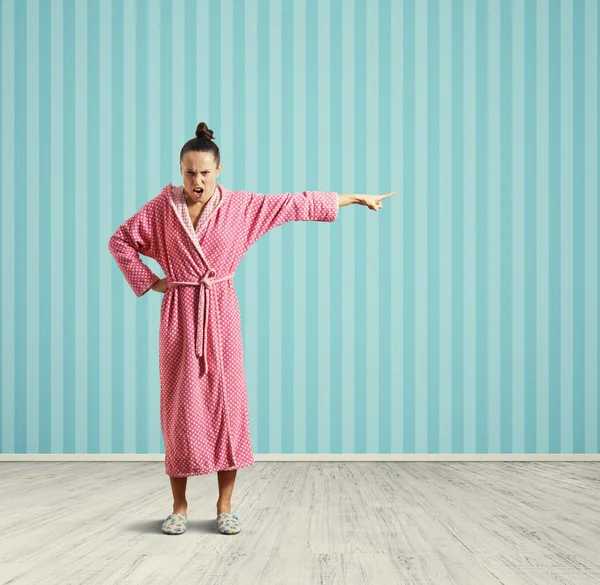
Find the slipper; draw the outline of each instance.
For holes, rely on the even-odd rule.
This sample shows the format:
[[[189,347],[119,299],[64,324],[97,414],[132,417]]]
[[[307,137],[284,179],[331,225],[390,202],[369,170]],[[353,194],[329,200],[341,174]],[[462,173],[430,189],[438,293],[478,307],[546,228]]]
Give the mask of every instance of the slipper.
[[[240,532],[241,528],[240,523],[238,518],[235,514],[223,512],[217,516],[217,523],[218,531],[222,534],[236,534]]]
[[[170,514],[167,518],[163,523],[161,529],[163,533],[168,534],[181,534],[186,531],[187,525],[187,518],[185,514],[179,513],[174,514]]]

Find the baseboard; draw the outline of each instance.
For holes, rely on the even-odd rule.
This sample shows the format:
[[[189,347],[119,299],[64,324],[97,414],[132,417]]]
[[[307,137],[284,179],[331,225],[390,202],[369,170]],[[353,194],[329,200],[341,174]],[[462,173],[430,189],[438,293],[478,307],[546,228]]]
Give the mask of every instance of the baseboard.
[[[595,453],[585,454],[548,454],[544,453],[534,454],[465,454],[262,454],[253,454],[257,462],[267,462],[288,461],[292,462],[341,461],[349,462],[372,461],[401,462],[442,462],[453,461],[457,462],[498,461],[514,462],[519,461],[548,461],[557,462],[561,461],[570,462],[577,461],[596,462],[600,461],[600,454]],[[164,454],[0,454],[0,462],[67,461],[149,461],[164,462]]]

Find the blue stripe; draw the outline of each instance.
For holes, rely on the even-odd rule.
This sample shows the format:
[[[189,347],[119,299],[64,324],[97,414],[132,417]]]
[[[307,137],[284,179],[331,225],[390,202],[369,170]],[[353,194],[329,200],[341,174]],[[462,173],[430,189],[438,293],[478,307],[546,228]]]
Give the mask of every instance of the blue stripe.
[[[282,387],[281,412],[282,426],[282,453],[294,453],[294,404],[293,400],[294,378],[294,280],[293,257],[294,235],[293,226],[289,225],[282,228],[282,283]],[[282,6],[282,28],[281,32],[282,58],[282,93],[284,97],[282,107],[282,136],[293,136],[294,88],[293,61],[294,35],[294,23],[293,7],[285,2]],[[282,155],[283,179],[284,184],[291,182],[294,175],[294,164],[295,150],[294,141],[290,140]]]
[[[65,0],[63,19],[64,26],[63,83],[63,135],[64,139],[63,156],[63,242],[62,254],[64,267],[63,278],[63,430],[63,453],[75,453],[75,325],[74,315],[76,283],[75,272],[75,206],[69,195],[76,193],[75,174],[75,147],[75,40],[75,0]]]
[[[586,237],[585,226],[585,46],[585,4],[581,2],[573,2],[573,9],[573,180],[573,389],[573,453],[585,453],[586,418],[585,413],[585,319],[586,312],[585,293],[585,258],[586,252],[585,241]]]
[[[404,4],[403,34],[404,44],[403,48],[404,92],[404,132],[403,136],[404,152],[404,173],[403,192],[408,195],[404,200],[403,244],[404,254],[404,313],[403,317],[404,327],[403,345],[404,349],[403,396],[403,453],[415,453],[415,351],[414,347],[415,331],[415,228],[415,210],[414,197],[409,194],[415,193],[415,157],[414,153],[415,133],[415,0],[407,0]]]
[[[198,76],[190,73],[199,71],[197,52],[197,39],[198,33],[196,20],[197,16],[197,9],[195,0],[185,0],[184,40],[183,38],[185,56],[184,79],[185,96],[184,115],[186,136],[190,135],[185,141],[194,136],[195,129],[200,120],[197,119],[197,85],[199,81]],[[220,46],[220,29],[216,28],[211,31],[217,38],[208,45],[210,77],[210,96],[220,85],[215,83],[217,77],[213,75],[218,72],[215,55],[209,54],[214,51],[218,51]],[[147,11],[147,4],[145,0],[139,0],[138,12]],[[211,120],[206,122],[211,130],[215,127],[215,117],[211,108]],[[138,51],[144,49],[140,45]]]
[[[172,180],[172,154],[173,150],[172,129],[172,114],[173,100],[172,96],[174,80],[172,70],[172,48],[173,38],[172,7],[170,2],[162,2],[161,7],[161,28],[160,51],[161,85],[161,96],[160,109],[163,114],[160,118],[161,132],[161,184],[166,184]]]
[[[98,160],[100,156],[98,139],[100,130],[99,117],[99,87],[100,83],[99,60],[99,7],[98,0],[90,0],[87,7],[87,93],[88,135],[91,139],[87,142],[87,174],[86,178],[87,212],[87,226],[86,233],[87,239],[87,356],[87,438],[88,452],[100,453],[100,426],[99,421],[100,403],[99,380],[99,299],[101,284],[97,268],[100,255],[99,244],[100,240],[98,218],[100,214],[100,191],[99,186],[100,176]]]
[[[378,173],[382,192],[398,191],[398,193],[384,202],[384,211],[379,219],[380,228],[378,245],[379,265],[378,301],[379,305],[379,348],[378,359],[379,381],[379,403],[378,432],[380,453],[392,453],[391,434],[391,412],[392,408],[391,395],[391,362],[392,358],[391,343],[391,272],[395,267],[392,260],[391,239],[392,230],[390,205],[398,205],[401,195],[399,186],[391,184],[391,127],[389,123],[392,105],[391,86],[392,57],[390,53],[391,39],[391,11],[390,0],[381,0],[379,7],[379,70],[378,74],[379,84],[378,102],[379,116],[379,164]],[[332,337],[332,343],[336,342]]]
[[[27,85],[27,65],[26,52],[27,40],[26,7],[22,2],[14,5],[14,29],[15,75],[14,84],[15,99],[14,120],[14,158],[15,186],[25,183],[26,173],[26,155]],[[27,295],[15,294],[14,299],[14,385],[14,453],[27,453],[27,370],[25,361],[18,360],[20,355],[27,355]],[[14,205],[14,223],[24,229],[14,229],[14,282],[19,283],[18,290],[27,291],[27,211],[25,205]]]
[[[49,383],[51,379],[51,354],[49,350],[51,346],[51,277],[52,267],[51,236],[52,222],[41,220],[39,226],[39,304],[39,339],[38,343],[39,361],[38,385],[39,391],[39,453],[51,453],[51,387]],[[48,185],[54,182],[55,174],[52,168],[50,155],[51,149],[51,14],[49,3],[40,3],[39,8],[39,163],[40,174],[38,184],[39,193],[48,190]],[[42,197],[39,202],[40,210],[40,218],[51,218],[51,197]],[[0,280],[0,291],[2,285]]]
[[[427,205],[428,210],[427,225],[428,242],[427,277],[428,300],[427,323],[427,360],[428,364],[427,379],[427,452],[432,453],[440,453],[439,423],[440,419],[440,374],[439,370],[440,356],[439,346],[440,302],[439,276],[440,272],[439,249],[440,164],[439,157],[439,49],[439,37],[440,33],[439,20],[439,0],[429,0],[427,12],[428,19],[427,28],[427,61],[428,80],[427,91],[428,95],[427,106],[427,179],[428,190]]]
[[[318,332],[319,314],[319,284],[318,279],[319,237],[320,225],[315,222],[307,222],[306,227],[306,274],[305,278],[306,304],[306,453],[319,453],[319,435],[319,356],[320,352]],[[306,113],[306,154],[307,184],[303,189],[319,191],[318,179],[319,175],[319,142],[315,135],[315,129],[319,127],[318,104],[319,85],[318,80],[318,54],[319,50],[318,35],[318,17],[317,0],[307,0],[306,11]]]
[[[4,336],[0,326],[0,425],[3,424],[4,409],[3,402],[4,376],[5,368],[3,340]],[[4,323],[4,270],[0,266],[0,320]],[[4,115],[3,92],[0,90],[0,137],[4,136]],[[3,170],[4,166],[3,155],[3,149],[0,147],[0,193],[2,190],[4,175]],[[0,84],[4,79],[3,61],[1,53],[0,56]],[[2,23],[0,23],[0,54],[3,47],[4,40]],[[0,230],[3,226],[4,215],[3,206],[0,200]],[[4,257],[3,238],[0,236],[0,263]],[[4,453],[3,433],[0,431],[0,453]],[[0,15],[4,18],[2,5],[0,5]],[[40,52],[44,44],[40,41]],[[40,376],[42,371],[42,365],[40,362]],[[40,246],[42,239],[40,238]],[[47,395],[48,391],[44,394]]]
[[[524,358],[525,374],[525,440],[524,449],[526,453],[536,453],[537,421],[537,401],[536,397],[537,381],[537,323],[536,308],[537,286],[537,221],[537,181],[536,172],[537,144],[536,127],[537,122],[536,107],[537,98],[536,71],[537,53],[536,46],[537,24],[537,12],[535,3],[525,3],[525,53],[524,58],[525,76],[524,81],[525,103],[525,166],[525,226],[525,248],[524,252],[525,272],[525,325],[524,329],[525,341],[525,354]]]
[[[488,228],[488,200],[486,195],[488,176],[488,93],[487,89],[488,77],[488,48],[487,39],[488,33],[487,18],[487,3],[477,3],[476,8],[476,146],[475,150],[476,162],[476,314],[476,453],[488,453],[488,396],[487,391],[488,369],[488,338],[487,334],[488,296],[487,276],[488,256],[488,244],[487,240]]]
[[[112,21],[112,38],[111,85],[112,89],[111,102],[112,130],[112,196],[111,205],[113,232],[124,222],[123,186],[124,182],[124,150],[123,139],[124,115],[123,82],[124,28],[122,3],[117,0],[113,0],[111,9]],[[111,292],[111,374],[111,453],[124,453],[124,415],[123,411],[125,366],[124,361],[124,298],[127,284],[114,261]]]
[[[367,256],[366,217],[364,213],[355,213],[354,247],[355,263],[355,294],[354,379],[355,418],[354,423],[355,453],[366,453],[366,414],[367,404],[366,399],[367,391],[366,360],[367,351],[366,342],[366,282]],[[366,193],[366,171],[364,163],[366,159],[367,111],[366,106],[366,11],[365,0],[355,0],[354,56],[354,105],[355,111],[354,134],[354,181],[357,193]]]
[[[218,2],[210,2],[209,7],[209,20],[208,29],[210,30],[211,40],[208,49],[209,70],[211,87],[208,95],[209,103],[210,123],[208,124],[211,129],[222,127],[222,72],[221,61],[223,50],[223,42],[221,34],[222,22],[221,4]],[[195,117],[197,111],[196,100],[196,89],[189,94],[189,106],[191,125],[191,129],[195,129],[197,123],[203,119],[201,116],[196,122]],[[237,87],[237,76],[234,81]],[[245,109],[241,108],[242,116]],[[195,76],[191,76],[192,80]]]
[[[462,160],[464,155],[463,134],[463,27],[463,1],[459,0],[453,5],[452,18],[452,151],[453,155],[452,176],[452,266],[453,275],[452,284],[452,437],[451,453],[462,453],[464,448],[464,357],[463,353],[464,341],[463,325],[464,321],[464,293],[463,206],[464,181]]]
[[[512,16],[511,5],[505,2],[501,4],[500,63],[501,86],[500,157],[500,191],[501,195],[500,206],[501,237],[500,258],[501,291],[500,322],[500,385],[501,393],[500,414],[501,426],[500,453],[511,453],[513,432],[512,415],[513,401],[512,380],[512,310],[512,256],[513,250],[512,220],[514,195],[512,191],[512,76]]]
[[[549,453],[561,453],[561,448],[561,328],[561,283],[562,279],[561,268],[561,224],[560,220],[561,198],[561,76],[560,48],[561,44],[561,0],[550,0],[549,9],[549,121],[549,228],[549,233],[553,235],[549,243],[549,281],[548,285],[549,297],[549,337]]]
[[[342,245],[343,209],[339,209],[337,220],[331,226],[330,262],[331,266],[330,293],[330,337],[331,341],[330,400],[330,453],[342,453],[342,352],[341,348],[342,332],[342,297],[343,293],[342,272]],[[342,32],[341,22],[342,8],[342,0],[332,0],[330,19],[330,73],[331,77],[330,124],[330,151],[331,185],[342,185],[342,118],[340,105],[342,98],[342,74],[342,54],[341,50]],[[341,187],[334,188],[339,192]]]
[[[15,137],[15,186],[25,185],[27,178],[26,162],[27,158],[26,144],[27,104],[27,50],[26,4],[17,2],[15,6],[15,115],[14,119]],[[16,293],[14,318],[15,328],[15,366],[14,427],[15,453],[27,453],[27,373],[26,360],[20,360],[19,356],[27,355],[27,295]],[[15,208],[15,223],[20,229],[14,229],[15,283],[19,283],[18,289],[28,291],[27,270],[27,239],[28,226],[26,205],[18,204]]]
[[[3,331],[0,331],[0,426],[3,427],[4,415],[4,402],[3,397],[5,368],[6,368],[4,353],[4,336]],[[4,257],[4,248],[3,243],[4,239],[0,236],[0,320],[5,324],[4,301],[4,264],[1,262]],[[0,90],[0,136],[4,136],[4,113],[3,92]],[[3,149],[0,147],[0,192],[4,183],[4,162]],[[3,66],[4,60],[0,53],[0,83],[4,83],[4,70]],[[0,229],[3,229],[4,223],[4,213],[3,206],[0,200]],[[3,439],[4,432],[0,432],[0,453],[5,453],[5,445]],[[4,43],[3,27],[0,22],[0,49],[3,49]],[[0,5],[0,15],[4,20],[5,16],[3,10],[4,6]]]

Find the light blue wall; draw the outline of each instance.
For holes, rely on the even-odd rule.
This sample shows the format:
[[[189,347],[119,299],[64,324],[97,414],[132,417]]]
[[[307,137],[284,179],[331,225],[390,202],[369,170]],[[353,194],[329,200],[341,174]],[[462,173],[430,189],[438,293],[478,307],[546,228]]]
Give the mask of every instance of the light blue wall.
[[[360,206],[344,207],[334,224],[298,223],[278,227],[257,243],[242,262],[235,280],[241,304],[253,445],[256,453],[598,453],[598,324],[599,8],[596,0],[459,0],[139,1],[2,1],[1,6],[1,358],[1,453],[164,453],[159,417],[158,330],[161,295],[153,292],[136,299],[106,248],[110,235],[168,182],[180,183],[178,152],[200,121],[207,121],[222,151],[222,186],[270,193],[330,189],[341,193],[398,193],[377,213]]]

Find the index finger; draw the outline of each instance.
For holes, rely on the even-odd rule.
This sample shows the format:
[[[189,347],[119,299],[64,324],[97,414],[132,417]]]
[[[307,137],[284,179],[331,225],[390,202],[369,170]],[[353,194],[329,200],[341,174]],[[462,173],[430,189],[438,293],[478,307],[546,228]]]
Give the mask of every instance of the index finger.
[[[392,192],[391,192],[382,196],[380,196],[381,199],[390,197],[391,196],[397,193],[396,191]]]

